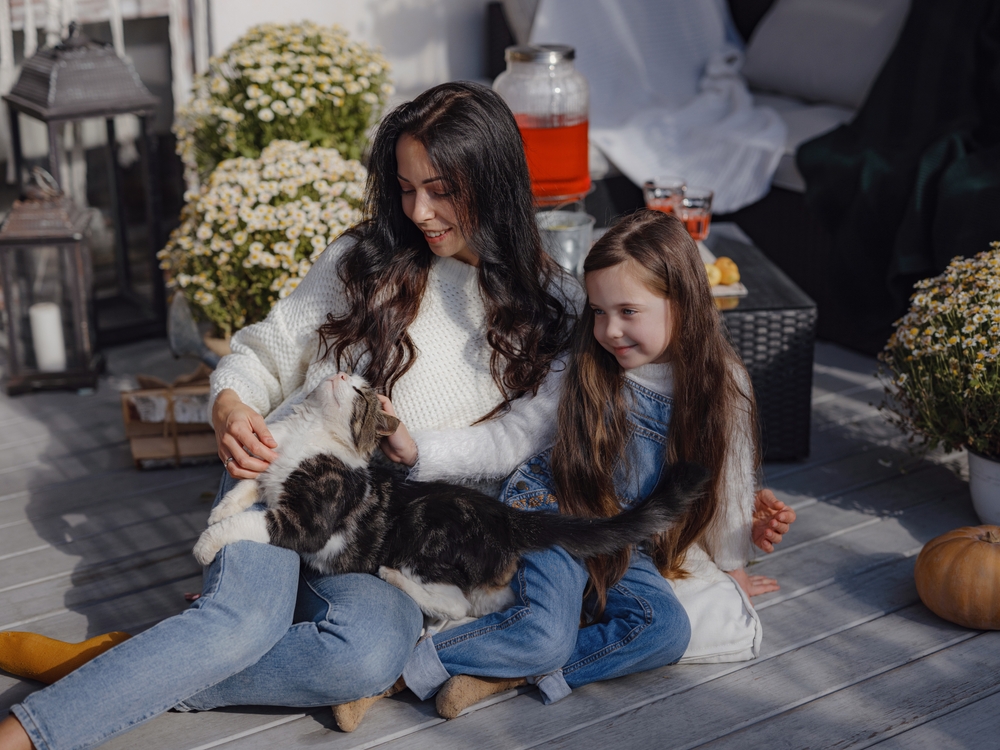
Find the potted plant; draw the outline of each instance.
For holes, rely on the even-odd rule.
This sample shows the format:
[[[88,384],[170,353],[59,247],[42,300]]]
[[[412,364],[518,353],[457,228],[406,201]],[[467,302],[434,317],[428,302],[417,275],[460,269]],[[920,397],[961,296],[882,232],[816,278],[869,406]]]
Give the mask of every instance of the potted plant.
[[[212,322],[223,337],[266,316],[275,301],[293,290],[329,243],[362,218],[361,206],[367,173],[359,161],[345,159],[333,148],[310,148],[308,143],[277,140],[268,145],[257,159],[242,157],[221,162],[198,193],[193,195],[182,212],[182,222],[158,256],[169,279],[168,286],[183,293],[197,316]]]
[[[881,373],[887,392],[886,410],[892,421],[932,449],[940,445],[947,451],[965,448],[969,454],[970,488],[975,509],[983,523],[1000,524],[1000,243],[993,242],[990,250],[969,258],[955,258],[940,276],[917,282],[908,313],[898,322],[880,358],[886,368]]]
[[[305,22],[292,25],[263,24],[252,28],[221,55],[210,60],[208,71],[195,77],[191,101],[178,109],[174,130],[190,188],[199,183],[223,160],[240,156],[256,158],[267,144],[276,139],[306,141],[312,146],[337,149],[346,159],[360,159],[367,141],[367,131],[378,118],[393,88],[388,79],[390,65],[379,52],[350,39],[342,28]]]

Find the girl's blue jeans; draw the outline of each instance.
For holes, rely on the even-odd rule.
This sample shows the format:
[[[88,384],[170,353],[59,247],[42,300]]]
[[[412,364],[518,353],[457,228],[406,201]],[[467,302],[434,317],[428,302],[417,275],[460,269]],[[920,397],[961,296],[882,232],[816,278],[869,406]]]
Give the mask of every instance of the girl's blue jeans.
[[[422,614],[411,598],[373,575],[323,576],[301,570],[297,553],[274,546],[244,541],[227,546],[205,570],[202,596],[190,608],[106,652],[54,684],[27,697],[11,709],[38,750],[91,748],[169,709],[200,710],[232,705],[269,705],[303,707],[336,704],[379,693],[396,681],[422,629]],[[234,482],[225,475],[216,502]]]
[[[646,553],[634,552],[628,573],[609,591],[604,615],[598,623],[580,629],[581,605],[588,575],[585,566],[559,547],[525,556],[512,583],[517,602],[510,608],[422,640],[412,654],[403,672],[407,686],[422,699],[430,698],[449,677],[460,674],[496,677],[530,677],[537,685],[546,704],[568,696],[572,688],[674,663],[683,655],[690,638],[690,621],[671,588]]]

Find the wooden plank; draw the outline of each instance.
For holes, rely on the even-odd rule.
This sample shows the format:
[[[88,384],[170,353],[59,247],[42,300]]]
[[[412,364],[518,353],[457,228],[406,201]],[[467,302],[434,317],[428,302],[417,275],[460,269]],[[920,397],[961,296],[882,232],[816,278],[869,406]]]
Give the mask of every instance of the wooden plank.
[[[137,748],[169,748],[173,750],[206,750],[220,745],[227,749],[247,750],[247,739],[272,727],[301,720],[327,731],[326,725],[333,726],[332,714],[329,707],[305,710],[259,707],[241,707],[237,709],[228,709],[194,713],[182,712],[168,712],[102,745],[102,750],[133,750]],[[338,732],[341,737],[351,736]]]
[[[940,503],[920,507],[898,517],[887,517],[879,523],[861,528],[854,532],[825,540],[802,550],[802,554],[790,555],[777,558],[771,564],[766,559],[753,567],[753,572],[777,577],[783,591],[760,597],[761,606],[773,598],[793,595],[798,591],[811,591],[836,577],[866,569],[880,562],[889,562],[906,553],[915,554],[925,542],[949,529],[969,524],[971,511]]]
[[[875,522],[889,515],[899,515],[921,504],[955,496],[961,499],[959,504],[968,504],[965,499],[966,485],[948,471],[926,467],[911,474],[895,476],[863,486],[858,490],[820,502],[804,505],[799,503],[798,518],[783,541],[771,555],[759,554],[760,562],[777,559],[810,542],[862,524]]]
[[[98,601],[74,608],[64,607],[16,628],[27,630],[63,640],[80,641],[97,634],[118,630],[137,633],[168,617],[183,611],[188,605],[184,598],[184,593],[200,590],[201,570],[193,574],[179,575],[174,579],[156,586],[135,589],[122,596]]]
[[[990,737],[1000,737],[1000,691],[940,716],[878,744],[878,750],[955,750],[987,747]]]
[[[90,476],[70,482],[57,482],[40,487],[0,495],[0,527],[23,520],[34,520],[71,513],[86,512],[89,508],[109,502],[128,503],[135,502],[145,496],[163,490],[173,490],[178,493],[187,492],[201,496],[208,492],[214,498],[219,482],[220,470],[217,465],[199,467],[183,467],[176,469],[141,472],[132,467],[116,472]]]
[[[179,579],[196,578],[203,570],[191,554],[194,537],[153,549],[122,556],[103,562],[81,566],[65,575],[47,576],[18,587],[0,591],[0,629],[22,629],[16,623],[38,622],[47,615],[65,608],[80,609],[137,591],[163,585]]]
[[[787,503],[803,499],[825,499],[856,490],[875,482],[894,478],[900,473],[900,463],[908,470],[915,470],[921,462],[892,447],[879,447],[814,467],[807,471],[789,475],[773,480],[770,484],[772,490]]]
[[[705,746],[712,749],[781,746],[804,747],[819,744],[832,748],[867,748],[914,727],[1000,692],[1000,633],[994,631],[978,635],[950,648],[917,658],[907,664],[798,707],[768,721],[760,722]],[[988,746],[989,741],[982,737],[980,747]]]
[[[193,543],[204,528],[207,509],[199,508],[188,513],[172,514],[154,520],[125,525],[107,533],[86,537],[61,546],[41,545],[36,548],[30,547],[15,556],[0,559],[0,589],[15,590],[15,586],[62,573],[79,565],[87,566],[176,543]]]
[[[103,504],[93,512],[68,513],[36,519],[27,524],[19,524],[0,529],[0,559],[13,557],[44,544],[62,548],[70,555],[76,554],[75,543],[106,534],[110,550],[113,546],[114,533],[138,524],[154,524],[159,519],[166,519],[176,514],[192,518],[192,528],[204,527],[210,505],[197,494],[181,488],[157,492],[136,501],[116,507],[113,500]]]

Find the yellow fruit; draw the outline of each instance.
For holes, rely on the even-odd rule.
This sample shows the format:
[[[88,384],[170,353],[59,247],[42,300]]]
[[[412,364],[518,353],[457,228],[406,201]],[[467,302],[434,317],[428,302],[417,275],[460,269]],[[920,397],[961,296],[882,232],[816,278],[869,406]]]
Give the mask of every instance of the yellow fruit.
[[[726,285],[737,283],[740,279],[740,275],[739,270],[735,262],[731,259],[727,257],[720,257],[716,260],[715,265],[721,272],[721,284]]]
[[[715,265],[706,263],[705,267],[710,286],[716,286],[720,283],[722,276],[721,270]]]

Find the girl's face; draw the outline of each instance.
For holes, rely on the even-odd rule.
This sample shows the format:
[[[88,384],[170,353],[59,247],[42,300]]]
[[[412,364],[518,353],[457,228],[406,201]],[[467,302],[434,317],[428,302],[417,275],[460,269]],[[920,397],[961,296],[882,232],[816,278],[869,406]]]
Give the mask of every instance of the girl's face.
[[[585,280],[589,304],[595,314],[594,335],[600,345],[613,354],[623,370],[630,370],[649,363],[663,363],[667,361],[667,350],[672,336],[673,324],[673,310],[669,300],[657,294],[641,281],[631,261],[588,273]]]
[[[444,177],[435,170],[423,145],[407,134],[403,134],[396,143],[397,177],[402,193],[402,205],[404,213],[422,232],[432,252],[439,257],[452,257],[474,266],[478,266],[478,258],[469,246],[459,226],[454,204]]]

